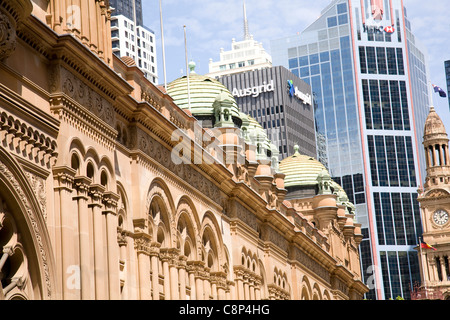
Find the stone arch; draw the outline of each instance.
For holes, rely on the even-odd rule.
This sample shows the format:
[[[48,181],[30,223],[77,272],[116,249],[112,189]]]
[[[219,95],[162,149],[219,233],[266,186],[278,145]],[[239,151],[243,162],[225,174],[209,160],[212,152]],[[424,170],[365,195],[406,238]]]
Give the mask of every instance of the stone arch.
[[[76,151],[79,155],[81,161],[82,160],[85,158],[86,154],[86,150],[84,145],[80,139],[75,137],[70,141],[69,151],[70,149],[69,156],[70,156],[70,152]],[[65,163],[68,163],[70,160],[70,158],[68,159],[64,159],[66,160]]]
[[[12,258],[17,253],[24,257],[20,261],[24,262],[20,267],[21,272],[26,269],[28,276],[25,283],[19,283],[19,289],[21,285],[25,286],[21,290],[13,290],[4,297],[8,299],[20,296],[27,299],[51,299],[56,297],[55,286],[56,275],[51,244],[44,217],[37,200],[30,185],[18,163],[0,146],[0,214],[6,217],[6,213],[14,223],[16,232],[19,235],[17,245],[13,247]],[[0,234],[2,231],[2,225],[0,225]],[[2,255],[4,248],[1,248]]]
[[[164,242],[162,247],[176,248],[177,244],[175,217],[175,211],[173,201],[173,199],[167,186],[161,179],[156,178],[151,183],[147,197],[145,211],[149,221],[149,229],[152,229],[151,237],[160,243],[164,236]]]
[[[119,218],[120,216],[123,218],[123,222],[121,228],[131,230],[131,222],[129,221],[130,217],[129,212],[129,200],[127,194],[123,185],[119,182],[117,182],[117,191],[116,191],[119,196],[119,200],[117,206]]]
[[[329,292],[327,291],[329,290],[324,290],[323,295],[322,293],[323,300],[331,300],[331,296]]]
[[[315,283],[312,290],[312,300],[323,300],[322,297],[320,289],[317,283]]]
[[[261,284],[260,289],[261,295],[261,299],[267,299],[269,296],[268,288],[267,284],[267,273],[264,266],[263,262],[259,259],[258,261],[259,269],[259,274],[261,277]]]
[[[113,166],[109,158],[105,156],[103,156],[100,161],[98,167],[99,167],[100,175],[103,169],[106,173],[108,177],[109,186],[109,190],[113,190],[114,186],[116,183],[115,175],[115,171]]]
[[[180,246],[180,250],[181,254],[187,256],[189,260],[196,260],[198,257],[198,248],[197,244],[199,240],[198,238],[200,225],[197,212],[193,203],[189,198],[184,196],[178,202],[176,214],[177,236],[179,240]]]
[[[301,296],[300,294],[301,300],[311,300],[311,295],[312,291],[309,279],[305,276],[304,276],[301,283]]]
[[[200,241],[200,247],[204,250],[203,253],[207,254],[202,259],[208,264],[209,253],[210,254],[214,253],[213,258],[215,259],[212,271],[223,271],[223,256],[222,249],[224,245],[221,236],[220,228],[217,221],[212,213],[208,211],[205,214],[202,223],[200,234],[201,234]]]

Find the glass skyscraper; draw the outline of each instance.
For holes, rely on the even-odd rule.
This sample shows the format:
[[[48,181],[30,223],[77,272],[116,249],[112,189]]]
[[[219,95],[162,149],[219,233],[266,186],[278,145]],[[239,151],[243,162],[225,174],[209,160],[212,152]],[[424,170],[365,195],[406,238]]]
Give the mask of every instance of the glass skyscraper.
[[[420,279],[417,253],[414,249],[422,232],[417,190],[425,177],[425,155],[421,144],[425,121],[429,108],[428,82],[425,51],[412,33],[402,0],[335,0],[324,9],[320,17],[300,34],[271,41],[271,52],[274,65],[282,65],[311,85],[315,100],[315,117],[317,136],[323,138],[321,144],[325,144],[328,160],[328,167],[335,181],[342,185],[357,208],[357,220],[363,224],[364,239],[361,245],[361,265],[364,281],[371,289],[366,298],[371,299],[410,298],[411,289]]]

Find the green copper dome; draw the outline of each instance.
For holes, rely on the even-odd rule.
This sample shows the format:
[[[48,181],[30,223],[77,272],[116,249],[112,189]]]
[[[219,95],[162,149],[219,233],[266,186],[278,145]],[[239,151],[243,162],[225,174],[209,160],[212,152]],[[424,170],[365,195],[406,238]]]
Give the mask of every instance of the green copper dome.
[[[298,146],[294,146],[295,152],[293,156],[286,158],[280,162],[279,166],[279,170],[285,175],[285,187],[304,186],[313,186],[318,185],[318,178],[322,173],[324,169],[327,173],[328,172],[324,165],[312,157],[300,154]]]
[[[272,153],[273,146],[268,138],[266,131],[263,128],[258,122],[258,121],[249,115],[244,116],[246,117],[241,117],[243,121],[242,120],[242,125],[241,129],[244,133],[243,134],[245,139],[247,143],[257,146],[257,158],[261,159],[271,155]]]
[[[235,99],[227,88],[220,82],[209,77],[196,74],[193,70],[193,63],[191,66],[190,64],[191,72],[189,76],[190,110],[194,116],[203,116],[216,117],[215,110],[215,106],[222,104],[226,106],[228,114],[234,119],[239,119],[240,124],[240,112]],[[168,84],[167,88],[167,92],[172,98],[177,105],[183,109],[189,110],[188,87],[188,79],[186,75]]]

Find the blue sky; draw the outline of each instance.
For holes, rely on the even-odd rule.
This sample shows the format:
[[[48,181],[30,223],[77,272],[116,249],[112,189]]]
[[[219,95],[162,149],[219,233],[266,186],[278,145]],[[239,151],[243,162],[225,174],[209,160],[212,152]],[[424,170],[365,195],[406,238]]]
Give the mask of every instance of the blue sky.
[[[196,72],[200,74],[208,74],[208,65],[210,57],[215,61],[219,60],[220,48],[230,49],[232,39],[242,40],[243,34],[243,19],[242,0],[230,0],[226,1],[210,0],[162,0],[165,42],[167,81],[170,82],[185,74],[185,68],[184,26],[186,24],[188,49],[188,58],[196,63]],[[270,53],[270,41],[276,39],[301,32],[319,16],[322,9],[332,1],[328,0],[246,0],[250,32],[256,40],[262,42],[265,49]],[[404,0],[415,37],[426,46],[428,51],[430,81],[446,90],[446,83],[444,65],[444,60],[450,60],[450,21],[447,8],[448,1],[440,0]],[[162,63],[159,0],[143,0],[144,24],[155,31],[157,40],[158,64],[160,83],[164,82]],[[433,94],[433,103],[450,135],[450,115],[448,99],[440,98],[438,94]]]

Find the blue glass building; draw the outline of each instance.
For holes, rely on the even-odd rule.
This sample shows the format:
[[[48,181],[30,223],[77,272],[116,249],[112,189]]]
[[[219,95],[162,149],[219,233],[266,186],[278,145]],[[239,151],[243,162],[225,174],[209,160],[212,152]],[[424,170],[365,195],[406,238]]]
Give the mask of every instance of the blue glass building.
[[[335,0],[324,9],[320,17],[300,34],[271,41],[271,51],[274,65],[283,65],[311,85],[315,100],[315,117],[317,136],[324,138],[329,170],[336,182],[343,186],[357,209],[357,220],[363,224],[364,239],[360,247],[363,280],[371,289],[366,298],[371,299],[394,299],[399,295],[409,300],[411,289],[420,279],[417,253],[414,249],[422,230],[417,191],[425,177],[425,155],[421,145],[424,125],[429,109],[429,99],[425,51],[412,33],[402,0]]]

